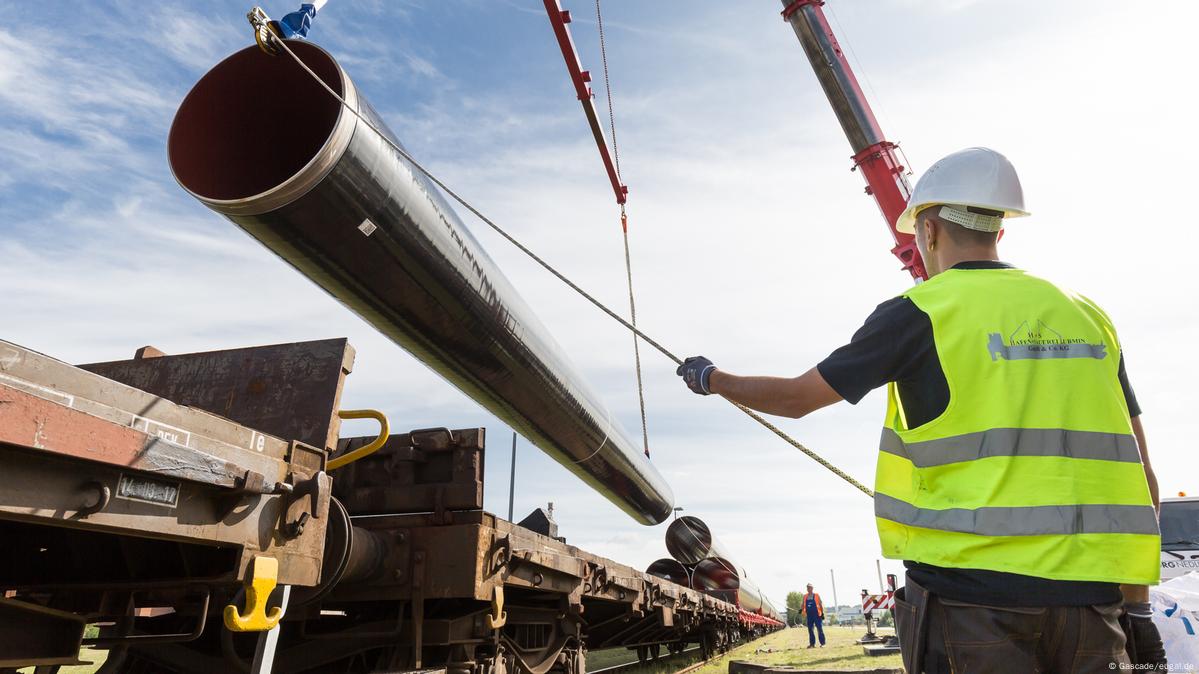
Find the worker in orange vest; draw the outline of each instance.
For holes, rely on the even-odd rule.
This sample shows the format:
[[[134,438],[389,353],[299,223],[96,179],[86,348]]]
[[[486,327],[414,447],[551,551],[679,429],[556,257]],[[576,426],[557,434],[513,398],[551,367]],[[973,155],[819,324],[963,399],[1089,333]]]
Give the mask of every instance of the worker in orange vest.
[[[809,648],[814,648],[816,643],[816,633],[819,633],[819,642],[821,647],[825,647],[826,641],[822,626],[824,615],[824,610],[820,595],[813,591],[813,586],[810,582],[807,586],[807,592],[803,598],[801,613],[806,619],[806,623],[809,635]]]

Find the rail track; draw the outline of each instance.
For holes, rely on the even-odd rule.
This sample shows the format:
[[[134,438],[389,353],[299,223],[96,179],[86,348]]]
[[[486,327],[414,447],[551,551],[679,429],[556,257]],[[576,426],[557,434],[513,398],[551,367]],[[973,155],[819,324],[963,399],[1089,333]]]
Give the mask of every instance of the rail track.
[[[702,649],[696,646],[677,653],[667,654],[663,656],[646,660],[635,660],[625,663],[588,671],[587,674],[622,674],[644,670],[648,671],[673,662],[684,661],[700,653]],[[675,674],[692,671],[698,667],[709,662],[711,658],[687,666],[683,670],[678,670]],[[719,657],[719,653],[712,657]]]
[[[702,667],[717,658],[724,654],[717,654],[711,658],[695,663],[675,672],[675,674],[688,674]]]
[[[625,674],[629,672],[649,672],[673,662],[686,661],[688,657],[702,652],[702,647],[696,646],[677,653],[672,653],[661,657],[644,660],[640,659],[625,663],[588,671],[586,674]],[[689,674],[699,669],[713,661],[727,654],[732,648],[744,644],[737,644],[726,650],[718,650],[709,657],[692,663],[678,670],[674,670],[672,674]],[[757,639],[752,639],[744,643],[750,643]]]

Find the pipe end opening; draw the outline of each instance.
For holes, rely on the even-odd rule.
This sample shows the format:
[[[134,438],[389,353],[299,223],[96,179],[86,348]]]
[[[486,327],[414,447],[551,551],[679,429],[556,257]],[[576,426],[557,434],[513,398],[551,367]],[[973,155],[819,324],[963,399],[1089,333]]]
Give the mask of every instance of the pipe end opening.
[[[168,138],[168,158],[173,173],[182,186],[203,201],[232,201],[251,198],[280,186],[302,171],[325,147],[341,116],[341,105],[286,53],[271,57],[252,45],[226,58],[204,75],[185,97],[173,121]],[[296,55],[339,95],[346,96],[341,69],[329,54],[317,46],[301,41],[287,42]]]

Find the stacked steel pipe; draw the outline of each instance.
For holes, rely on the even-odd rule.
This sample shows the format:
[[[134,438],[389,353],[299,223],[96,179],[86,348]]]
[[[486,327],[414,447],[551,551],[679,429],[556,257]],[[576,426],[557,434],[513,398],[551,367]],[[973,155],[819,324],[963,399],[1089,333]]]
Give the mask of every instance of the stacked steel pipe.
[[[647,567],[646,572],[647,574],[668,580],[682,586],[687,587],[691,587],[691,572],[693,567],[689,567],[674,559],[670,558],[663,558],[655,561]]]
[[[704,592],[735,604],[744,611],[781,620],[781,614],[770,604],[756,584],[750,580],[745,570],[734,561],[725,548],[713,535],[709,527],[701,519],[691,516],[683,516],[672,521],[666,532],[665,543],[671,557],[657,560],[647,568],[646,572]]]

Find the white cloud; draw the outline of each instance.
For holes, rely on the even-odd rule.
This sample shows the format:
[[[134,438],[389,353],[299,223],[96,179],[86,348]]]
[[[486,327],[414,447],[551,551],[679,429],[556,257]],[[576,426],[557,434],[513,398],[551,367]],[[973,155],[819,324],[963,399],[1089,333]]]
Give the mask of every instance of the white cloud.
[[[251,31],[248,21],[239,17],[230,17],[220,12],[213,12],[201,18],[190,11],[179,11],[178,7],[158,6],[146,6],[139,4],[137,12],[143,14],[140,21],[133,26],[126,26],[129,38],[145,40],[152,48],[166,54],[181,65],[201,72],[209,68],[230,52],[230,46],[245,42]]]
[[[979,4],[980,0],[897,0],[896,4],[907,10],[918,8],[925,10],[930,10],[942,12],[958,12],[972,7]]]

